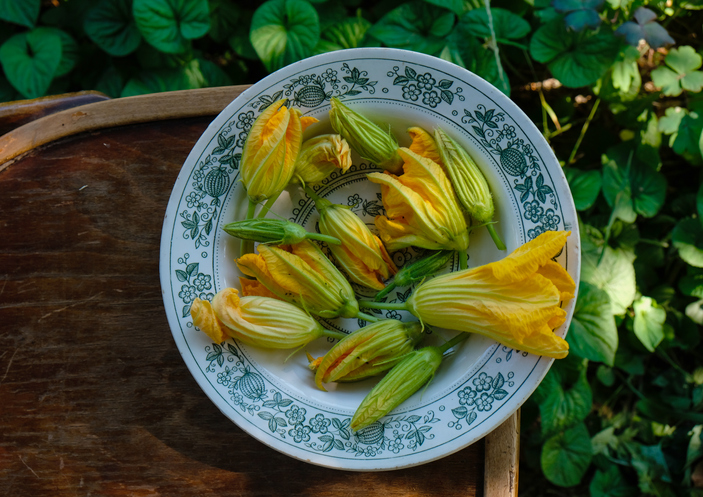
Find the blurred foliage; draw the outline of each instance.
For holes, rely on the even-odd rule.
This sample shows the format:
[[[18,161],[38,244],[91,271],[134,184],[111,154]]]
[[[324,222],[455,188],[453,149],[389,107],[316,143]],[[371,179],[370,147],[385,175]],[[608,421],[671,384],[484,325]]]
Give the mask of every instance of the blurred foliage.
[[[582,279],[575,313],[568,337],[572,354],[555,364],[532,398],[523,407],[523,435],[520,486],[522,495],[661,496],[703,495],[692,483],[703,479],[703,348],[699,339],[703,318],[703,190],[700,167],[703,163],[703,74],[701,70],[702,0],[494,0],[435,0],[404,2],[400,0],[272,0],[245,5],[224,0],[0,0],[0,102],[92,88],[113,97],[252,82],[290,63],[312,55],[345,48],[388,46],[436,55],[475,72],[512,97],[536,123],[560,159],[580,215],[582,243]]]

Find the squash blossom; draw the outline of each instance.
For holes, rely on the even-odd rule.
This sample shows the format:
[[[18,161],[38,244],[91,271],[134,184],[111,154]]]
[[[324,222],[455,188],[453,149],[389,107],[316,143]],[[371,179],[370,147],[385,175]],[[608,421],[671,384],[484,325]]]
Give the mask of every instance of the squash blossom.
[[[386,375],[368,394],[357,409],[352,419],[350,426],[352,430],[357,431],[375,422],[406,400],[431,379],[442,362],[442,351],[437,347],[426,347],[419,350],[413,351],[391,369]]]
[[[361,157],[372,162],[378,166],[394,173],[400,173],[404,161],[398,154],[398,145],[390,130],[385,131],[365,117],[349,108],[336,98],[332,98],[329,113],[331,124],[335,132],[341,135]]]
[[[424,336],[423,328],[420,322],[413,322],[403,323],[394,319],[386,319],[366,326],[348,335],[334,346],[322,359],[317,368],[315,378],[315,383],[320,389],[325,390],[322,383],[355,381],[376,375],[391,368],[409,354]]]
[[[312,194],[315,201],[316,207],[320,214],[319,225],[321,233],[340,240],[342,245],[328,245],[339,265],[354,283],[377,290],[382,290],[385,286],[383,282],[398,271],[396,267],[381,241],[378,237],[372,234],[364,222],[346,206],[332,204],[329,200],[320,198],[309,190],[308,194]]]
[[[270,349],[286,349],[300,347],[321,336],[328,336],[340,339],[346,335],[339,332],[326,330],[311,316],[293,305],[280,300],[264,297],[239,297],[237,289],[227,288],[217,293],[213,299],[211,308],[226,333],[233,338],[246,344]]]
[[[257,203],[277,195],[290,183],[301,144],[304,126],[317,120],[313,118],[306,118],[301,123],[301,112],[296,109],[288,109],[284,104],[285,98],[272,104],[258,116],[249,132],[243,148],[240,169],[242,181],[252,202]]]
[[[280,219],[254,218],[256,219],[247,219],[229,223],[223,227],[223,230],[230,235],[241,239],[255,241],[261,243],[280,245],[286,245],[295,244],[307,239],[321,240],[329,244],[340,244],[339,239],[315,233],[309,233],[300,225],[286,220]]]
[[[462,208],[480,223],[491,223],[495,211],[493,200],[489,186],[483,174],[475,162],[466,151],[441,129],[437,128],[435,132],[436,143],[441,156],[442,164],[450,179]],[[496,245],[500,250],[504,250],[505,246],[498,236],[492,224],[487,224],[489,232]]]
[[[412,151],[421,156],[430,159],[442,167],[442,161],[439,150],[434,138],[427,131],[420,127],[410,127],[407,131],[413,141],[408,148]]]
[[[561,265],[551,260],[564,245],[570,232],[560,232],[548,231],[523,245],[502,260],[476,268],[440,275],[419,285],[405,304],[405,308],[429,325],[468,332],[478,333],[493,339],[508,347],[554,358],[564,358],[568,353],[568,343],[552,331],[566,321],[566,311],[560,307],[560,302],[574,298],[575,282]]]
[[[214,343],[220,344],[229,337],[225,332],[225,326],[216,315],[210,302],[206,300],[195,298],[191,305],[190,312],[193,324],[212,339]]]
[[[403,168],[405,173],[399,177],[389,173],[371,173],[367,175],[370,181],[381,185],[383,202],[387,216],[376,216],[375,224],[386,247],[390,253],[409,246],[415,246],[432,250],[445,250],[467,251],[469,238],[466,222],[450,182],[440,166],[431,160],[420,156],[406,148],[401,148],[398,153],[405,161]]]
[[[303,142],[297,159],[295,163],[292,181],[301,183],[310,186],[322,183],[332,172],[339,168],[343,174],[352,166],[350,146],[339,134],[327,134],[317,136]]]
[[[278,247],[258,245],[259,254],[247,254],[237,259],[238,268],[246,275],[257,278],[263,285],[280,298],[296,305],[315,315],[325,318],[345,317],[349,318],[356,317],[359,313],[359,307],[353,291],[348,281],[313,242],[306,240],[295,245]]]

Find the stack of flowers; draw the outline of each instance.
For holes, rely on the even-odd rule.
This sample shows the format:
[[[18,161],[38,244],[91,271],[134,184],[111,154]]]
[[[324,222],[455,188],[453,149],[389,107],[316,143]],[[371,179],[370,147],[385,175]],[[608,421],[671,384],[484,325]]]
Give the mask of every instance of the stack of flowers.
[[[562,305],[574,297],[575,283],[563,267],[552,260],[565,244],[570,232],[545,232],[499,261],[469,269],[466,254],[469,244],[469,218],[485,225],[499,250],[505,248],[493,225],[494,205],[487,181],[468,153],[440,128],[433,135],[420,128],[410,128],[411,147],[399,148],[394,136],[333,98],[330,118],[336,134],[321,135],[302,142],[302,130],[314,121],[276,101],[257,118],[244,147],[240,173],[249,198],[248,218],[228,224],[224,231],[242,239],[242,253],[236,262],[243,275],[241,297],[235,288],[222,289],[210,302],[196,299],[191,309],[192,323],[218,344],[229,337],[257,347],[297,349],[322,336],[341,340],[323,357],[309,360],[317,386],[324,391],[324,383],[353,381],[388,372],[362,402],[350,425],[356,431],[374,422],[404,401],[432,378],[446,352],[475,332],[509,347],[558,359],[568,355],[568,343],[553,332],[567,319]],[[369,181],[380,185],[386,214],[375,218],[378,237],[347,207],[333,204],[311,189],[335,170],[345,171],[351,166],[350,147],[387,171],[367,174]],[[320,234],[311,233],[291,222],[265,219],[268,210],[289,183],[301,184],[320,212]],[[348,335],[327,329],[315,318],[339,318],[360,318],[372,323]],[[416,349],[427,325],[461,332],[441,346]],[[389,253],[411,246],[434,251],[426,257],[398,271]],[[362,308],[405,310],[417,317],[419,321],[380,320],[363,312]],[[400,304],[380,301],[394,287],[415,285],[411,296]],[[378,291],[376,301],[358,301],[350,282]],[[432,278],[457,251],[461,270]],[[340,269],[331,262],[313,240],[325,241]],[[255,218],[256,204],[267,203]],[[254,254],[253,242],[260,242]]]

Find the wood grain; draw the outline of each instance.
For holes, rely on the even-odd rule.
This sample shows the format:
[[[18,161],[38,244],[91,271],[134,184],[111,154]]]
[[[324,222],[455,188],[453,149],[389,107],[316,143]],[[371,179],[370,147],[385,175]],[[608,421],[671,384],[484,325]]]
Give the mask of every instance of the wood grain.
[[[516,497],[518,493],[519,445],[520,433],[520,411],[518,410],[490,434],[485,439],[485,474],[484,485],[485,497]]]
[[[162,303],[158,263],[162,222],[170,190],[185,158],[212,117],[125,126],[86,133],[29,151],[0,173],[0,323],[0,495],[17,496],[270,496],[474,496],[483,494],[484,446],[482,441],[448,457],[416,468],[382,473],[353,473],[324,469],[289,458],[254,440],[221,414],[198,387],[181,358],[170,333]]]
[[[93,103],[51,114],[24,125],[0,137],[0,171],[10,164],[10,160],[34,148],[62,138],[84,132],[131,124],[200,116],[215,116],[249,85],[177,91],[123,98]]]

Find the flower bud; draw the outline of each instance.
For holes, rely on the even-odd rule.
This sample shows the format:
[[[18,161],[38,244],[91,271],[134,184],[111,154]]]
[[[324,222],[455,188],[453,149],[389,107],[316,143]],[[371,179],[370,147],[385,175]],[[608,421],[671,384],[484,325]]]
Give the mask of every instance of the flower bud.
[[[339,240],[335,238],[327,236],[322,237],[316,233],[309,233],[301,226],[295,223],[281,219],[256,218],[238,221],[225,225],[223,229],[230,235],[242,239],[255,241],[261,243],[280,245],[289,245],[296,244],[308,238],[322,240],[330,244],[340,244]]]
[[[303,142],[300,152],[296,161],[292,182],[300,181],[303,185],[313,186],[322,183],[333,171],[340,169],[343,174],[352,166],[351,151],[347,142],[339,134],[328,134],[317,136]]]
[[[350,426],[356,432],[378,420],[411,396],[433,377],[442,360],[442,350],[438,347],[426,347],[410,353],[390,370],[386,376],[377,384],[365,398],[354,414]]]
[[[378,290],[382,290],[385,286],[383,282],[398,270],[379,238],[370,232],[366,224],[354,213],[348,207],[332,203],[315,195],[314,199],[317,209],[320,213],[319,226],[321,233],[341,240],[341,245],[330,245],[329,247],[337,262],[353,282],[363,286]]]
[[[322,359],[317,367],[315,381],[320,389],[325,390],[322,383],[355,381],[376,375],[391,368],[411,352],[424,336],[422,324],[418,322],[403,323],[394,319],[379,321],[359,329],[348,335],[334,346]]]
[[[301,144],[304,126],[301,122],[300,111],[296,109],[288,109],[283,104],[285,100],[279,100],[268,107],[257,118],[249,132],[243,148],[240,169],[242,181],[252,202],[258,203],[279,194],[288,184],[293,174],[294,166]],[[306,119],[305,123],[310,123],[311,119]]]
[[[259,254],[247,254],[237,259],[238,266],[242,272],[257,279],[281,299],[294,304],[313,314],[326,318],[345,317],[349,318],[356,317],[359,312],[358,302],[348,281],[313,242],[307,240],[295,245],[278,247],[258,245]]]
[[[400,173],[403,162],[397,151],[399,146],[389,130],[385,131],[373,122],[349,108],[336,98],[331,99],[330,119],[333,129],[342,136],[361,157],[372,162],[378,166],[394,173]]]
[[[321,336],[331,336],[338,338],[345,335],[338,332],[331,332],[322,327],[315,319],[300,309],[291,304],[280,300],[263,297],[239,297],[237,289],[227,288],[214,295],[212,307],[219,320],[224,324],[225,330],[230,336],[246,344],[264,348],[279,349],[287,349],[300,347]]]
[[[482,223],[487,223],[492,220],[494,213],[494,204],[488,183],[480,169],[468,153],[448,135],[438,127],[435,131],[435,138],[442,160],[442,164],[450,179],[463,210],[470,214],[473,218]],[[504,245],[490,224],[489,231],[498,248],[504,250]]]
[[[375,297],[375,301],[379,301],[389,293],[396,287],[406,287],[424,279],[443,269],[453,256],[453,251],[443,250],[445,251],[436,251],[429,255],[411,263],[406,265],[398,271],[390,284]]]

